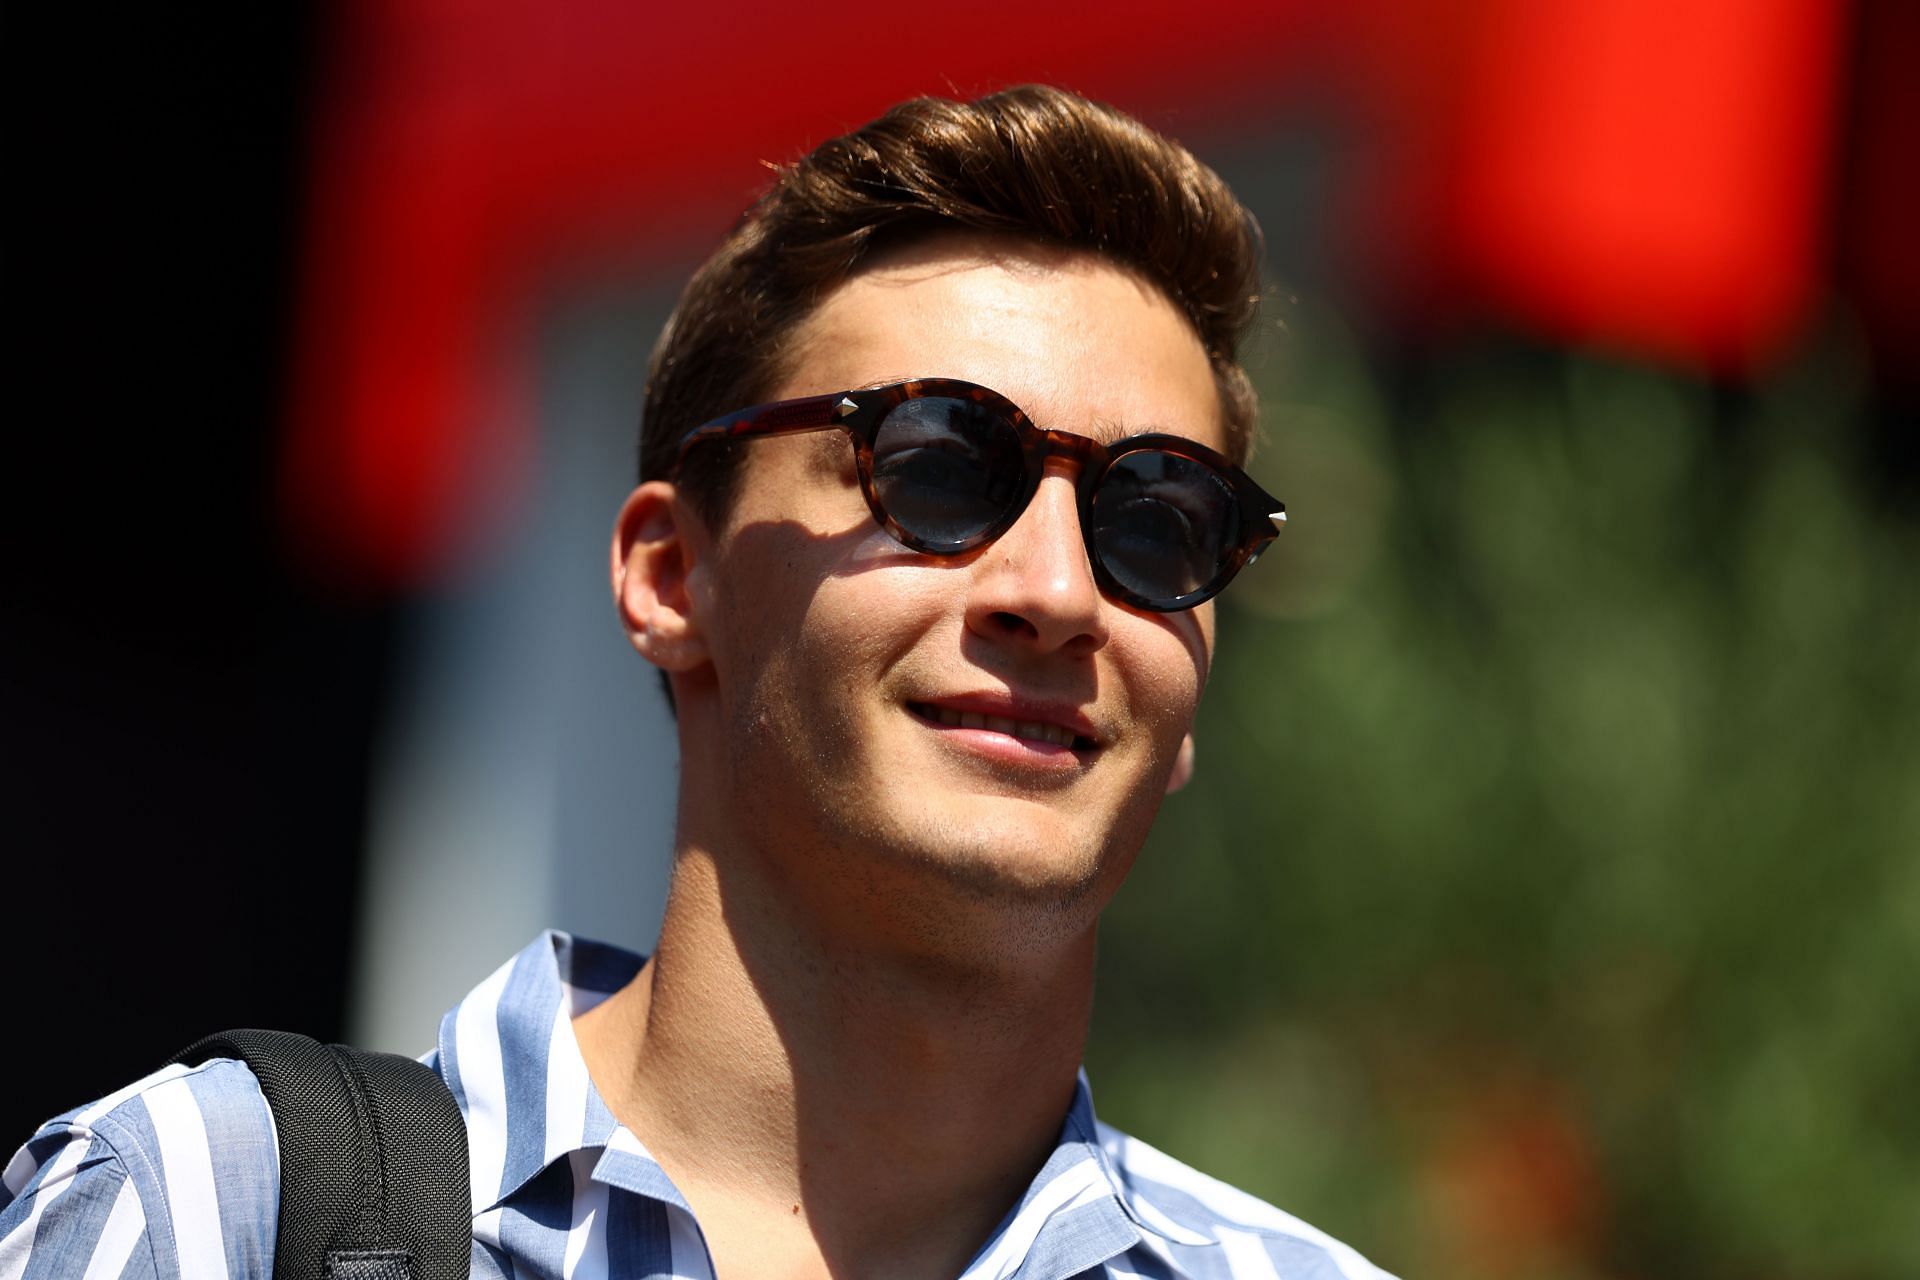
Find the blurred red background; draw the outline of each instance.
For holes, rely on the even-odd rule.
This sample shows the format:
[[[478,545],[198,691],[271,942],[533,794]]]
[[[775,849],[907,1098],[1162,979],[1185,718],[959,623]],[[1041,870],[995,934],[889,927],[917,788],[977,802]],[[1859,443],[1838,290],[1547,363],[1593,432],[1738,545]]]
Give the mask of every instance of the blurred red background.
[[[1920,477],[1911,422],[1920,386],[1920,166],[1914,165],[1920,7],[1894,0],[1379,0],[1317,4],[1034,6],[995,0],[953,12],[854,2],[823,7],[361,1],[114,17],[7,11],[4,49],[19,193],[9,213],[8,294],[23,332],[10,348],[19,408],[8,546],[16,552],[4,712],[20,965],[9,1008],[34,1043],[0,1137],[137,1074],[204,1030],[254,1022],[343,1034],[370,797],[413,611],[510,531],[544,460],[531,386],[542,308],[580,283],[613,274],[671,282],[708,249],[777,165],[904,97],[1048,80],[1109,100],[1209,153],[1278,154],[1305,135],[1321,149],[1305,241],[1274,244],[1275,258],[1324,263],[1327,292],[1364,327],[1389,378],[1490,330],[1548,346],[1624,352],[1741,395],[1823,323],[1855,330],[1868,357],[1863,471],[1904,502]],[[1463,1258],[1550,1258],[1588,1248],[1608,1208],[1577,1108],[1528,1066],[1488,1085],[1463,1082],[1422,1174],[1457,1215]]]

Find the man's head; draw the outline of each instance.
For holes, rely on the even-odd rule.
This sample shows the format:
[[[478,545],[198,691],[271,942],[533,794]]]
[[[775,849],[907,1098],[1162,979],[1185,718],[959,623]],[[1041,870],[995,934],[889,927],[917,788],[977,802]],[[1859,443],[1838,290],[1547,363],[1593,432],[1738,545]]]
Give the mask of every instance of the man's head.
[[[1256,411],[1254,395],[1236,353],[1258,301],[1258,226],[1219,177],[1180,146],[1116,111],[1049,86],[1023,86],[967,103],[927,98],[904,103],[862,128],[824,144],[779,176],[689,284],[653,352],[643,417],[640,479],[664,478],[687,431],[720,414],[773,398],[771,390],[792,367],[797,326],[830,294],[882,253],[944,232],[974,231],[1085,251],[1133,271],[1157,287],[1191,323],[1214,370],[1228,455],[1243,462],[1250,446]],[[726,510],[738,450],[719,445],[691,456],[676,481],[709,518]]]
[[[1163,612],[1136,607],[1097,581],[1082,535],[1088,458],[1077,444],[1047,459],[1024,508],[994,540],[945,556],[911,550],[874,522],[848,433],[830,430],[696,446],[675,470],[680,440],[694,426],[756,401],[819,397],[911,379],[951,379],[991,388],[1039,427],[1102,443],[1158,432],[1200,451],[1245,456],[1253,401],[1231,350],[1254,298],[1252,223],[1214,177],[1183,151],[1118,115],[1052,90],[1022,89],[971,106],[916,102],[821,150],[791,173],[696,280],[656,354],[640,486],[623,511],[614,546],[615,593],[637,649],[672,675],[681,698],[682,840],[758,848],[785,901],[808,901],[807,918],[929,935],[968,932],[964,919],[1027,920],[1019,937],[1080,933],[1125,874],[1163,795],[1188,769],[1191,721],[1211,661],[1211,606]]]

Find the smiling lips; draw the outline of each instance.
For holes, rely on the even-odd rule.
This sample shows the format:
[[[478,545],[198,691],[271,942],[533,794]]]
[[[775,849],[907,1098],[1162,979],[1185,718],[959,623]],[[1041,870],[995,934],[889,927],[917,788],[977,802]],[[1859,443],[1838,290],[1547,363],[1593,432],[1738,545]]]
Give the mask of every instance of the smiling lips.
[[[1040,743],[1076,750],[1089,749],[1097,745],[1092,738],[1066,725],[1042,720],[1033,720],[931,703],[911,703],[911,708],[923,719],[945,727],[982,730],[1001,734],[1031,743]]]

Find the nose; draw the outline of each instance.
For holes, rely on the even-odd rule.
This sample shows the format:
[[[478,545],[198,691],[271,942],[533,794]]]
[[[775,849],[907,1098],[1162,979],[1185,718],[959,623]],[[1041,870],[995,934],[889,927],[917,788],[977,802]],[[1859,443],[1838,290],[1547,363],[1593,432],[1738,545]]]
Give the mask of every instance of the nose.
[[[1037,491],[1013,527],[983,551],[972,567],[967,614],[967,627],[984,638],[1022,644],[1040,652],[1088,656],[1108,643],[1106,604],[1093,578],[1081,531],[1072,464],[1068,459],[1051,460]]]

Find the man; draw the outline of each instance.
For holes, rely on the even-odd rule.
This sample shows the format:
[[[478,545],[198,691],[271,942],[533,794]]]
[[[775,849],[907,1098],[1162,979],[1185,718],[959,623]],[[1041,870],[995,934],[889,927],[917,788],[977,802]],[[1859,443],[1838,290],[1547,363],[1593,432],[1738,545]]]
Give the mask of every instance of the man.
[[[1274,534],[1281,508],[1240,472],[1254,420],[1252,392],[1232,353],[1257,291],[1252,222],[1214,174],[1132,120],[1056,90],[1026,87],[971,103],[911,102],[787,170],[692,282],[655,352],[643,426],[641,482],[618,515],[610,561],[614,599],[635,649],[663,672],[677,713],[682,761],[674,874],[658,948],[649,960],[557,934],[536,941],[448,1015],[432,1058],[467,1114],[473,1188],[474,1274],[759,1277],[1378,1276],[1352,1250],[1097,1123],[1078,1067],[1089,1020],[1096,920],[1140,848],[1159,803],[1192,769],[1191,724],[1213,652],[1211,598]],[[268,1115],[246,1066],[219,1059],[162,1073],[43,1128],[6,1170],[0,1276],[46,1267],[51,1274],[261,1275],[272,1257],[275,1171]]]

